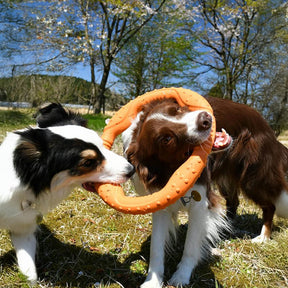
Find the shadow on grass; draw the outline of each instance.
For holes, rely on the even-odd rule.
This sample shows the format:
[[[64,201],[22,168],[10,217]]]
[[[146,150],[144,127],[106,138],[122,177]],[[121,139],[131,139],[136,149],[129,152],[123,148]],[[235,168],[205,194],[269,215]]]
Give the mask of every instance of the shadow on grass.
[[[137,288],[144,282],[145,278],[144,273],[136,273],[131,270],[131,266],[133,262],[144,258],[149,262],[150,236],[142,243],[141,250],[137,253],[131,253],[125,260],[120,262],[118,259],[117,251],[106,254],[97,253],[97,246],[94,251],[65,242],[60,242],[44,224],[40,225],[41,230],[37,233],[38,242],[37,261],[36,261],[38,276],[42,284],[49,286],[66,287],[96,287],[97,282],[107,286],[131,288]],[[217,258],[211,258],[197,266],[191,280],[194,288],[205,288],[222,287],[220,283],[216,280],[213,272],[210,268],[211,263],[218,261]],[[172,252],[168,254],[165,260],[165,279],[169,280],[176,270],[182,255],[187,227],[186,225],[181,225],[179,230],[177,243],[174,246]],[[10,268],[15,270],[15,252],[12,250],[0,257],[0,262],[4,270]]]
[[[234,238],[247,239],[251,239],[259,235],[260,234],[263,222],[261,218],[255,213],[251,214],[245,214],[239,215],[237,214],[234,219],[231,220],[232,227],[232,231],[224,238],[229,238],[236,239]]]
[[[119,282],[126,288],[134,288],[138,287],[144,282],[145,278],[142,274],[135,273],[130,270],[130,266],[133,261],[140,259],[140,253],[132,254],[122,263],[117,260],[117,255],[107,254],[102,254],[95,251],[89,251],[89,248],[84,248],[71,244],[59,241],[47,227],[42,224],[37,234],[37,241],[38,243],[36,261],[38,276],[42,284],[47,285],[47,287],[97,287],[96,283],[107,285]],[[11,250],[0,257],[1,270],[6,271],[11,271],[15,270],[16,264],[16,258],[14,250]],[[112,287],[120,287],[118,284]]]
[[[37,261],[37,267],[40,280],[44,278],[44,282],[48,282],[65,287],[93,287],[94,284],[98,282],[104,284],[120,283],[126,288],[134,288],[144,281],[144,276],[141,274],[135,273],[130,270],[131,263],[140,258],[139,253],[133,254],[122,263],[118,261],[116,253],[102,254],[97,252],[97,247],[92,249],[96,251],[90,251],[89,248],[85,248],[59,241],[47,227],[41,224],[41,231],[38,238],[39,247]],[[66,286],[68,282],[70,286]]]
[[[68,238],[66,242],[59,241],[47,227],[42,224],[37,236],[38,240],[37,267],[39,277],[44,284],[60,287],[93,287],[97,282],[107,286],[131,288],[137,288],[145,281],[145,272],[136,272],[131,269],[133,262],[145,259],[149,263],[150,236],[143,243],[139,252],[129,254],[124,260],[119,261],[121,252],[116,249],[105,255],[96,247],[91,250],[83,244],[83,248],[72,244]],[[233,222],[232,234],[225,235],[225,239],[238,238],[243,239],[252,238],[260,234],[262,223],[262,219],[256,214],[244,214],[236,216]],[[217,280],[211,267],[221,260],[216,257],[208,257],[208,259],[199,264],[193,273],[190,286],[185,287],[206,288],[223,287]],[[165,261],[165,280],[169,280],[177,268],[177,265],[181,259],[184,246],[187,229],[187,225],[181,225],[177,237],[177,241],[168,252]],[[0,257],[0,262],[4,270],[15,270],[15,252],[12,250]],[[280,229],[276,226],[273,230]]]
[[[239,215],[237,214],[235,218],[231,220],[232,226],[232,232],[228,234],[225,238],[230,239],[228,238],[236,239],[234,238],[245,239],[252,239],[257,236],[260,235],[263,223],[263,221],[262,217],[260,217],[255,213],[251,214],[245,214]],[[279,232],[283,227],[287,226],[286,228],[288,228],[288,226],[282,223],[282,222],[278,220],[278,223],[282,228],[274,224],[277,223],[276,222],[274,218],[274,223],[272,230],[272,235],[273,237],[273,232]]]
[[[129,254],[124,260],[121,256],[121,251],[111,251],[106,254],[101,253],[100,248],[95,247],[91,251],[83,242],[83,247],[74,245],[70,243],[70,239],[64,242],[59,241],[51,231],[46,226],[42,224],[37,236],[38,240],[37,265],[38,274],[42,284],[53,287],[97,287],[95,283],[101,283],[107,287],[114,287],[137,288],[145,281],[145,271],[137,272],[131,268],[135,262],[144,259],[149,263],[150,236],[143,243],[139,252]],[[257,214],[244,214],[242,215],[237,215],[233,221],[232,234],[226,235],[224,239],[247,239],[255,237],[261,232],[262,220]],[[193,273],[190,284],[184,287],[203,288],[208,288],[223,287],[216,278],[215,274],[212,270],[215,265],[217,266],[221,259],[216,257],[208,257],[208,259],[199,264]],[[165,261],[165,280],[169,280],[177,268],[177,265],[181,259],[183,251],[187,229],[187,225],[181,225],[177,237],[177,241],[168,252]],[[15,252],[11,250],[0,257],[0,261],[3,271],[15,271]],[[281,229],[276,226],[273,231]],[[122,262],[118,260],[122,258]]]

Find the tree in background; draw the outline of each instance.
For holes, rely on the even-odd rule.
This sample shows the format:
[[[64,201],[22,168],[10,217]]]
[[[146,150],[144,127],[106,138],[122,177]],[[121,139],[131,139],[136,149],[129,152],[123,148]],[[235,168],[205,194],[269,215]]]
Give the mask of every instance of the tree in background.
[[[0,78],[0,101],[17,102],[28,102],[32,104],[32,106],[36,107],[46,102],[53,101],[65,103],[82,104],[89,105],[88,95],[90,94],[90,84],[89,82],[79,78],[66,76],[52,76],[36,74],[26,75],[5,78]],[[109,97],[112,93],[108,89]]]
[[[109,76],[114,72],[129,98],[133,97],[159,87],[176,85],[190,88],[204,94],[209,91],[215,95],[253,106],[259,110],[278,131],[277,125],[288,121],[285,115],[287,108],[287,38],[287,1],[275,0],[254,1],[250,0],[197,0],[193,1],[183,0],[131,0],[127,1],[109,0],[58,0],[42,1],[32,0],[26,1],[0,0],[0,51],[2,58],[11,57],[21,62],[19,66],[13,65],[7,69],[7,62],[3,61],[3,69],[8,70],[8,74],[15,76],[23,72],[30,75],[37,72],[31,67],[40,67],[43,75],[44,68],[51,72],[70,70],[78,63],[83,63],[91,68],[91,92],[83,97],[89,98],[96,112],[105,111],[105,97],[113,97],[107,94]],[[30,89],[27,93],[35,93],[35,99],[41,95],[41,89]],[[30,77],[31,88],[39,82]],[[24,90],[20,97],[31,98]],[[113,107],[117,107],[117,94],[113,101]],[[6,97],[5,91],[1,91],[1,96]]]
[[[118,78],[120,83],[124,86],[123,93],[131,99],[148,91],[163,87],[172,86],[178,86],[187,85],[189,81],[187,78],[186,71],[191,69],[191,64],[185,55],[189,54],[191,58],[195,52],[193,48],[194,44],[193,39],[187,37],[180,32],[179,27],[181,16],[174,5],[172,10],[172,6],[171,1],[167,2],[164,11],[155,15],[153,19],[143,27],[139,33],[133,37],[129,43],[120,53],[115,63],[117,67],[113,72]]]
[[[263,55],[261,65],[258,69],[257,74],[257,81],[262,83],[255,90],[253,102],[258,110],[262,112],[263,116],[267,119],[274,130],[278,134],[284,129],[288,129],[288,116],[287,112],[288,104],[288,77],[287,60],[288,38],[288,33],[284,33],[282,31],[277,40],[271,45],[266,47],[265,52]]]
[[[22,44],[30,41],[33,36],[30,35],[31,30],[25,18],[25,13],[15,7],[15,1],[9,0],[0,0],[0,51],[2,58],[0,62],[0,69],[6,72],[4,76],[16,76],[18,68],[16,65],[8,65],[12,62],[17,62],[17,57],[21,56],[26,53],[26,49],[22,45]],[[26,59],[23,58],[21,62],[21,67],[26,67]]]
[[[138,1],[131,0],[126,2],[111,0],[59,0],[43,1],[32,0],[28,1],[13,2],[14,11],[22,11],[22,18],[26,20],[26,25],[29,29],[30,35],[35,36],[27,41],[21,43],[24,50],[29,51],[33,46],[34,52],[38,51],[35,63],[47,64],[47,69],[51,71],[60,71],[80,62],[90,66],[91,76],[91,102],[96,112],[105,111],[105,92],[112,64],[118,54],[134,35],[152,19],[154,15],[158,13],[166,0]],[[97,68],[100,75],[99,90],[96,89],[96,72]]]
[[[200,57],[189,59],[194,63],[198,64],[202,67],[202,71],[196,71],[196,76],[209,72],[224,84],[224,98],[238,100],[249,103],[248,94],[251,93],[250,80],[254,72],[259,66],[259,57],[266,47],[275,41],[278,32],[286,27],[286,23],[283,21],[286,16],[286,8],[282,6],[282,1],[275,1],[267,0],[261,1],[239,0],[222,1],[216,0],[197,0],[186,4],[185,9],[190,11],[191,16],[190,20],[185,23],[184,29],[191,37],[196,38],[199,44],[198,48],[202,53]],[[239,89],[241,92],[241,99],[239,99]]]

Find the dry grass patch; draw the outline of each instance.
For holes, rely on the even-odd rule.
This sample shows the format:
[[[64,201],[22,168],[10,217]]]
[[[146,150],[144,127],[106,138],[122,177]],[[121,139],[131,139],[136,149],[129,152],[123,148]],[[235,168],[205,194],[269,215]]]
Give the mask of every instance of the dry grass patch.
[[[120,213],[110,208],[96,195],[85,191],[79,188],[72,192],[70,197],[50,213],[43,218],[38,234],[38,240],[39,244],[37,258],[38,273],[40,278],[37,287],[55,287],[59,288],[76,287],[87,287],[135,288],[140,286],[145,279],[149,261],[149,250],[151,230],[151,214],[134,216]],[[233,235],[227,235],[219,245],[220,256],[212,257],[198,266],[188,287],[198,288],[265,287],[288,287],[288,220],[275,217],[273,235],[273,239],[266,244],[252,244],[250,239],[260,233],[262,221],[260,210],[252,203],[242,198],[237,217],[234,223]],[[29,287],[24,277],[18,271],[15,261],[15,255],[7,231],[0,231],[1,246],[0,255],[0,287]],[[175,270],[183,249],[186,229],[186,215],[181,213],[179,238],[174,251],[167,256],[166,263],[165,279],[169,279]],[[117,153],[122,153],[122,147],[118,138],[114,148]],[[124,189],[134,193],[132,185],[127,182]],[[8,124],[7,130],[12,130]]]

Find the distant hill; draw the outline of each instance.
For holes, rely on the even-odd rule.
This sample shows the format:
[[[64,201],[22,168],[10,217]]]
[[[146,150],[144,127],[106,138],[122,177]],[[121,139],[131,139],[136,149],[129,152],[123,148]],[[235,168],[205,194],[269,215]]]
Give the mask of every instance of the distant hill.
[[[80,78],[65,76],[54,76],[42,75],[36,74],[38,75],[21,76],[6,78],[0,78],[0,101],[17,102],[26,102],[31,103],[31,105],[35,107],[45,102],[58,101],[56,102],[65,103],[86,105],[90,103],[91,95],[91,83]],[[113,110],[118,108],[125,103],[125,99],[119,95],[114,93],[107,89],[106,96],[106,103],[107,109],[111,109]],[[98,85],[96,87],[97,90]]]

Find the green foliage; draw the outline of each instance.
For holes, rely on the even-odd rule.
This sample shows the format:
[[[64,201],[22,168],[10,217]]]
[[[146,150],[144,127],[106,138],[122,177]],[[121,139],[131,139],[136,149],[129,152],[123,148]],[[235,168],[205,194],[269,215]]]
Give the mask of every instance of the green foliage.
[[[35,109],[23,109],[19,110],[0,110],[0,143],[6,135],[6,132],[24,128],[36,124],[35,120],[33,116]],[[105,120],[110,117],[100,114],[84,114],[83,117],[88,120],[88,128],[98,131],[103,131],[105,125]]]
[[[22,76],[6,78],[0,78],[0,101],[23,102],[21,101],[32,103],[33,107],[37,107],[45,102],[55,102],[88,105],[91,99],[91,83],[80,78],[65,76],[56,76],[40,75],[36,75]],[[119,108],[114,102],[124,105],[123,99],[120,95],[107,89],[105,95],[107,109],[114,109]],[[100,86],[96,85],[96,94]]]
[[[7,78],[0,78],[0,101],[26,101],[32,103],[36,106],[46,101],[56,101],[64,103],[72,103],[85,104],[89,103],[91,86],[89,82],[79,78],[63,76],[32,75],[28,76],[22,76]]]
[[[105,125],[105,120],[110,117],[106,116],[105,116],[101,114],[87,114],[82,116],[88,120],[88,128],[98,131],[103,131],[104,128],[106,124]]]
[[[214,97],[220,98],[224,98],[224,91],[223,93],[224,88],[224,84],[219,82],[218,82],[209,90],[208,95]]]
[[[152,18],[130,41],[122,50],[115,61],[117,68],[113,72],[119,79],[124,87],[124,93],[132,99],[149,91],[163,87],[178,86],[191,84],[191,75],[187,71],[193,67],[187,58],[191,58],[195,57],[196,53],[194,49],[195,39],[187,37],[179,29],[179,14],[172,10],[167,13],[159,13]]]
[[[31,111],[25,110],[25,112],[22,112],[18,110],[7,110],[9,111],[4,110],[0,110],[0,142],[2,142],[6,135],[6,132],[18,129],[27,127],[31,125],[35,124],[35,120],[33,118],[33,114]]]
[[[33,123],[33,119],[32,115],[30,111],[26,111],[26,113],[24,113],[18,110],[10,110],[6,111],[4,110],[0,110],[0,126],[2,127],[17,128],[21,127],[21,128],[32,124]]]

